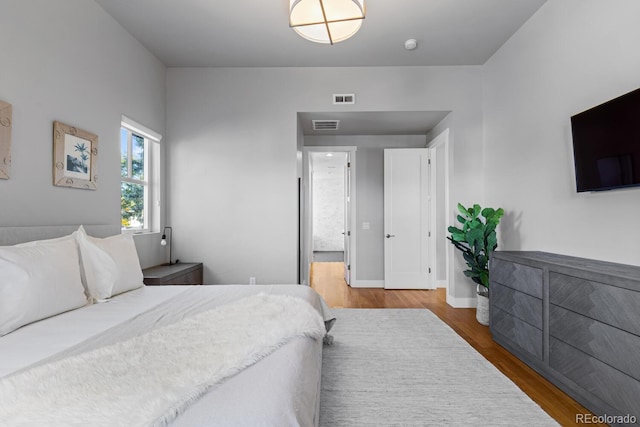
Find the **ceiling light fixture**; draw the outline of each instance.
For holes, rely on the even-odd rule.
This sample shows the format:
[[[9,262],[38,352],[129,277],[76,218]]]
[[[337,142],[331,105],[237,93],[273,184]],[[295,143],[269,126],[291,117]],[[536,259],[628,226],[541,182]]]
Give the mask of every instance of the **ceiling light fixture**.
[[[299,35],[308,40],[318,43],[333,44],[350,38],[359,30],[365,17],[365,9],[364,0],[290,0],[290,25]]]

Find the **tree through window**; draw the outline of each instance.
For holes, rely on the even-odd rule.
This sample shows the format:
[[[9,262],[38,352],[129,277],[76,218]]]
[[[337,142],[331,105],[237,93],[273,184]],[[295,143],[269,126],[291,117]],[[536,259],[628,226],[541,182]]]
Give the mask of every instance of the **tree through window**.
[[[148,177],[147,168],[148,160],[148,144],[146,139],[123,126],[120,133],[121,145],[121,221],[123,229],[148,229],[148,221],[147,217],[148,207]]]

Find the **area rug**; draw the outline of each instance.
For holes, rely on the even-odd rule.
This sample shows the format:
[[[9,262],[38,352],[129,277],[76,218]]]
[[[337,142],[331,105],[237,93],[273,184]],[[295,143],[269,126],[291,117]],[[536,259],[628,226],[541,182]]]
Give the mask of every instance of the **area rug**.
[[[512,426],[558,426],[556,422],[511,381],[429,310],[423,309],[334,309],[337,320],[331,332],[334,339],[332,345],[324,346],[323,355],[320,425],[324,427],[355,426]]]

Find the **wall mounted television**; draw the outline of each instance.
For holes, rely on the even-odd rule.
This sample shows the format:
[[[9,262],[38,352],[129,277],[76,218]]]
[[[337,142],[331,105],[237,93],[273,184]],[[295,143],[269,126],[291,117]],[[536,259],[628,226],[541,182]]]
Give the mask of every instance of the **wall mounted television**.
[[[640,88],[631,92],[575,115],[571,117],[571,122],[577,190],[579,192],[588,192],[640,186]]]

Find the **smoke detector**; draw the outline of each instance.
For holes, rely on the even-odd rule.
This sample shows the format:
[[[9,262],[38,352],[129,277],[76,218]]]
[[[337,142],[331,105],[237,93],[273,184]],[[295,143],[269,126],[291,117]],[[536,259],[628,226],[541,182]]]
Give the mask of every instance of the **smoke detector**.
[[[406,50],[415,50],[417,47],[417,40],[415,39],[409,39],[405,41],[404,46]]]

